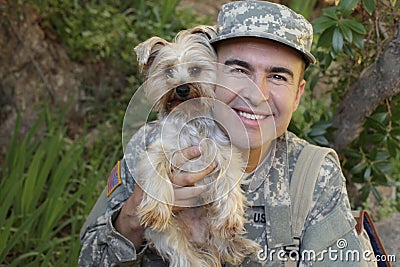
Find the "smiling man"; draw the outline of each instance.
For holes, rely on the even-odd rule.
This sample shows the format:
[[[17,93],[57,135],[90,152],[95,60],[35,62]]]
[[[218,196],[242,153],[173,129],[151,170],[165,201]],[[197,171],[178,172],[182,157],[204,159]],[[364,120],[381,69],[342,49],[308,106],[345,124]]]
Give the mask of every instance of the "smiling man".
[[[297,108],[306,83],[303,77],[305,63],[299,53],[287,46],[271,40],[251,37],[235,37],[215,45],[218,53],[218,77],[216,93],[216,97],[226,105],[216,105],[214,116],[227,131],[233,143],[241,149],[250,150],[248,171],[252,171],[265,156],[271,148],[271,143],[275,138],[283,135],[287,129],[293,113]],[[237,132],[237,124],[242,124],[246,132]]]
[[[223,6],[218,18],[218,36],[211,41],[217,52],[218,58],[218,73],[216,97],[222,103],[215,106],[214,117],[229,136],[233,144],[241,150],[244,158],[248,159],[246,169],[248,176],[242,182],[242,186],[248,199],[247,224],[248,236],[259,243],[264,248],[256,257],[248,258],[242,266],[341,266],[345,265],[358,266],[367,266],[366,261],[341,262],[333,257],[323,256],[326,251],[340,251],[336,244],[338,240],[346,240],[347,249],[362,255],[362,246],[354,230],[355,222],[351,214],[344,177],[338,162],[330,155],[323,159],[314,190],[307,188],[312,196],[312,202],[300,235],[296,236],[293,231],[292,205],[291,191],[296,190],[291,187],[297,177],[293,175],[299,155],[308,143],[287,130],[294,111],[298,108],[306,83],[303,76],[305,69],[316,61],[310,52],[313,34],[311,24],[303,17],[285,6],[263,1],[237,1]],[[320,256],[318,260],[302,256],[302,252],[310,252]],[[295,256],[293,261],[288,261],[288,255]]]

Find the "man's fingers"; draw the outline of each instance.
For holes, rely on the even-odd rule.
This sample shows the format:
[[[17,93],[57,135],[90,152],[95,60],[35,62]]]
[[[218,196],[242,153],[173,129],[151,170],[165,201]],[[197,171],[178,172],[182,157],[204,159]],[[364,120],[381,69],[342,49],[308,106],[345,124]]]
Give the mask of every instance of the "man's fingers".
[[[174,152],[171,158],[172,164],[177,167],[179,167],[185,163],[189,160],[191,160],[200,156],[201,154],[200,150],[198,146],[193,146]]]
[[[215,169],[217,165],[214,161],[211,165],[204,169],[198,172],[176,172],[173,179],[172,183],[178,186],[183,186],[181,187],[187,186],[191,186],[195,184],[197,182],[203,179]]]

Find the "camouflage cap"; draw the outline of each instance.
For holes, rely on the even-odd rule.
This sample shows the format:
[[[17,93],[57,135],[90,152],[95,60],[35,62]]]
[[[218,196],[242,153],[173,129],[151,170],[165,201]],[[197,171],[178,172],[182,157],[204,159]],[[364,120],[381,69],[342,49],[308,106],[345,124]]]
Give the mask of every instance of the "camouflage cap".
[[[237,37],[258,37],[265,38],[279,42],[289,46],[301,52],[309,63],[315,64],[316,58],[310,53],[313,37],[313,30],[311,25],[303,16],[296,13],[287,7],[282,5],[264,1],[238,1],[223,5],[218,17],[218,33],[217,37],[211,40],[211,44],[219,41]]]

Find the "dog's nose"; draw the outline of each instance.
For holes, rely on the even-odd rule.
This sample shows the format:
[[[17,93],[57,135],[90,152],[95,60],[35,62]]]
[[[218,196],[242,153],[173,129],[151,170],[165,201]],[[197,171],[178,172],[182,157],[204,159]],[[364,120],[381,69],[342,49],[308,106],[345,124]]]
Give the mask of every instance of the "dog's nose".
[[[183,98],[187,98],[189,95],[190,91],[190,87],[186,84],[183,84],[176,87],[176,92],[179,97]]]

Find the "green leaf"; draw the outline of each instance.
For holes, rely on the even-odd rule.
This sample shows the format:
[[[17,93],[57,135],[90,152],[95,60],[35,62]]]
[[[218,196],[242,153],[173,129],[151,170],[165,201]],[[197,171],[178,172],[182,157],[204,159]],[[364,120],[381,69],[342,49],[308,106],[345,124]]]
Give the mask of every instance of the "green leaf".
[[[309,135],[312,137],[324,135],[326,132],[326,130],[321,128],[313,128]]]
[[[383,142],[385,138],[385,135],[378,133],[374,134],[368,135],[368,141],[373,143],[374,144],[379,144]]]
[[[389,153],[385,151],[379,151],[376,153],[375,160],[376,161],[384,161],[389,159],[390,157]]]
[[[362,158],[362,153],[361,155],[360,151],[353,149],[345,149],[344,152],[347,158],[348,157],[353,158],[357,160],[358,161],[360,161]]]
[[[392,128],[390,132],[391,134],[392,135],[397,137],[400,136],[400,127],[396,127]]]
[[[0,234],[0,251],[3,251],[5,248],[9,239],[10,235],[12,234],[11,229],[12,226],[16,217],[11,214],[7,220],[3,221],[1,221],[2,228]],[[0,260],[2,261],[1,258]]]
[[[322,16],[324,17],[320,17],[313,20],[312,23],[314,33],[321,33],[328,29],[328,28],[332,27],[336,25],[337,21],[331,19],[331,18]]]
[[[347,15],[351,13],[354,7],[358,4],[359,0],[341,0],[339,3],[338,8],[342,11],[342,15]]]
[[[312,138],[316,143],[320,145],[327,146],[329,145],[329,141],[323,136],[317,136]]]
[[[379,130],[386,133],[386,129],[387,129],[386,125],[385,125],[380,121],[375,118],[370,116],[371,117],[366,117],[366,126],[368,126],[375,129]]]
[[[335,27],[333,26],[327,29],[323,32],[321,34],[319,37],[318,42],[318,46],[321,47],[330,48],[332,45],[332,40],[333,34],[335,30]]]
[[[333,59],[331,55],[329,54],[327,54],[324,58],[323,63],[324,61],[324,67],[327,69],[331,64]]]
[[[361,191],[360,197],[362,201],[365,201],[368,197],[371,190],[371,184],[369,183],[367,183],[361,188],[360,193]]]
[[[378,162],[374,163],[374,165],[382,174],[386,174],[391,172],[393,168],[392,164],[390,163],[392,162],[386,161],[381,161],[383,162]]]
[[[344,44],[343,49],[343,50],[346,54],[352,58],[354,58],[354,52],[352,48],[346,44]]]
[[[366,34],[366,32],[365,28],[361,23],[356,21],[352,19],[343,19],[341,23],[342,24],[347,27],[351,29],[353,31],[360,34]]]
[[[352,30],[348,27],[342,24],[339,24],[339,27],[346,41],[348,41],[350,43],[352,42],[353,38]]]
[[[319,75],[313,75],[311,79],[307,79],[309,88],[311,89],[309,90],[313,90],[318,82],[320,78]]]
[[[343,36],[339,28],[335,28],[332,39],[332,42],[333,50],[337,53],[341,51],[343,47]]]
[[[387,140],[387,148],[389,153],[391,157],[395,158],[397,155],[397,151],[399,146],[393,139],[389,138]]]
[[[338,9],[335,5],[334,7],[330,7],[326,8],[323,9],[323,15],[332,19],[335,21],[339,20],[338,19],[337,13],[338,11]]]
[[[18,229],[14,235],[12,235],[6,246],[3,251],[0,252],[0,262],[4,262],[3,261],[10,250],[22,239],[24,239],[23,236],[31,227],[33,223],[37,221],[37,220],[43,213],[43,208],[40,207],[27,216],[23,223]]]
[[[367,167],[364,172],[364,173],[363,177],[364,181],[368,181],[371,175],[371,167]]]
[[[397,110],[393,110],[392,115],[391,117],[392,121],[400,121],[400,109],[395,109]],[[397,95],[400,96],[400,94]]]
[[[365,10],[367,11],[369,15],[373,15],[372,14],[375,8],[375,0],[362,0],[363,5]]]
[[[359,163],[353,167],[350,171],[352,174],[358,174],[362,172],[366,167],[366,166],[365,162],[361,162]]]
[[[324,120],[319,120],[321,121],[317,121],[314,125],[315,128],[327,129],[332,126],[332,123],[330,122],[328,122]]]
[[[371,185],[373,186],[371,186],[372,192],[378,202],[381,202],[382,200],[381,194],[380,193],[375,186]]]
[[[376,113],[370,116],[372,118],[382,123],[388,118],[388,113],[386,112],[379,112],[381,113]]]
[[[306,123],[307,121],[307,123],[311,121],[312,118],[308,110],[305,110],[303,113],[304,119]]]

